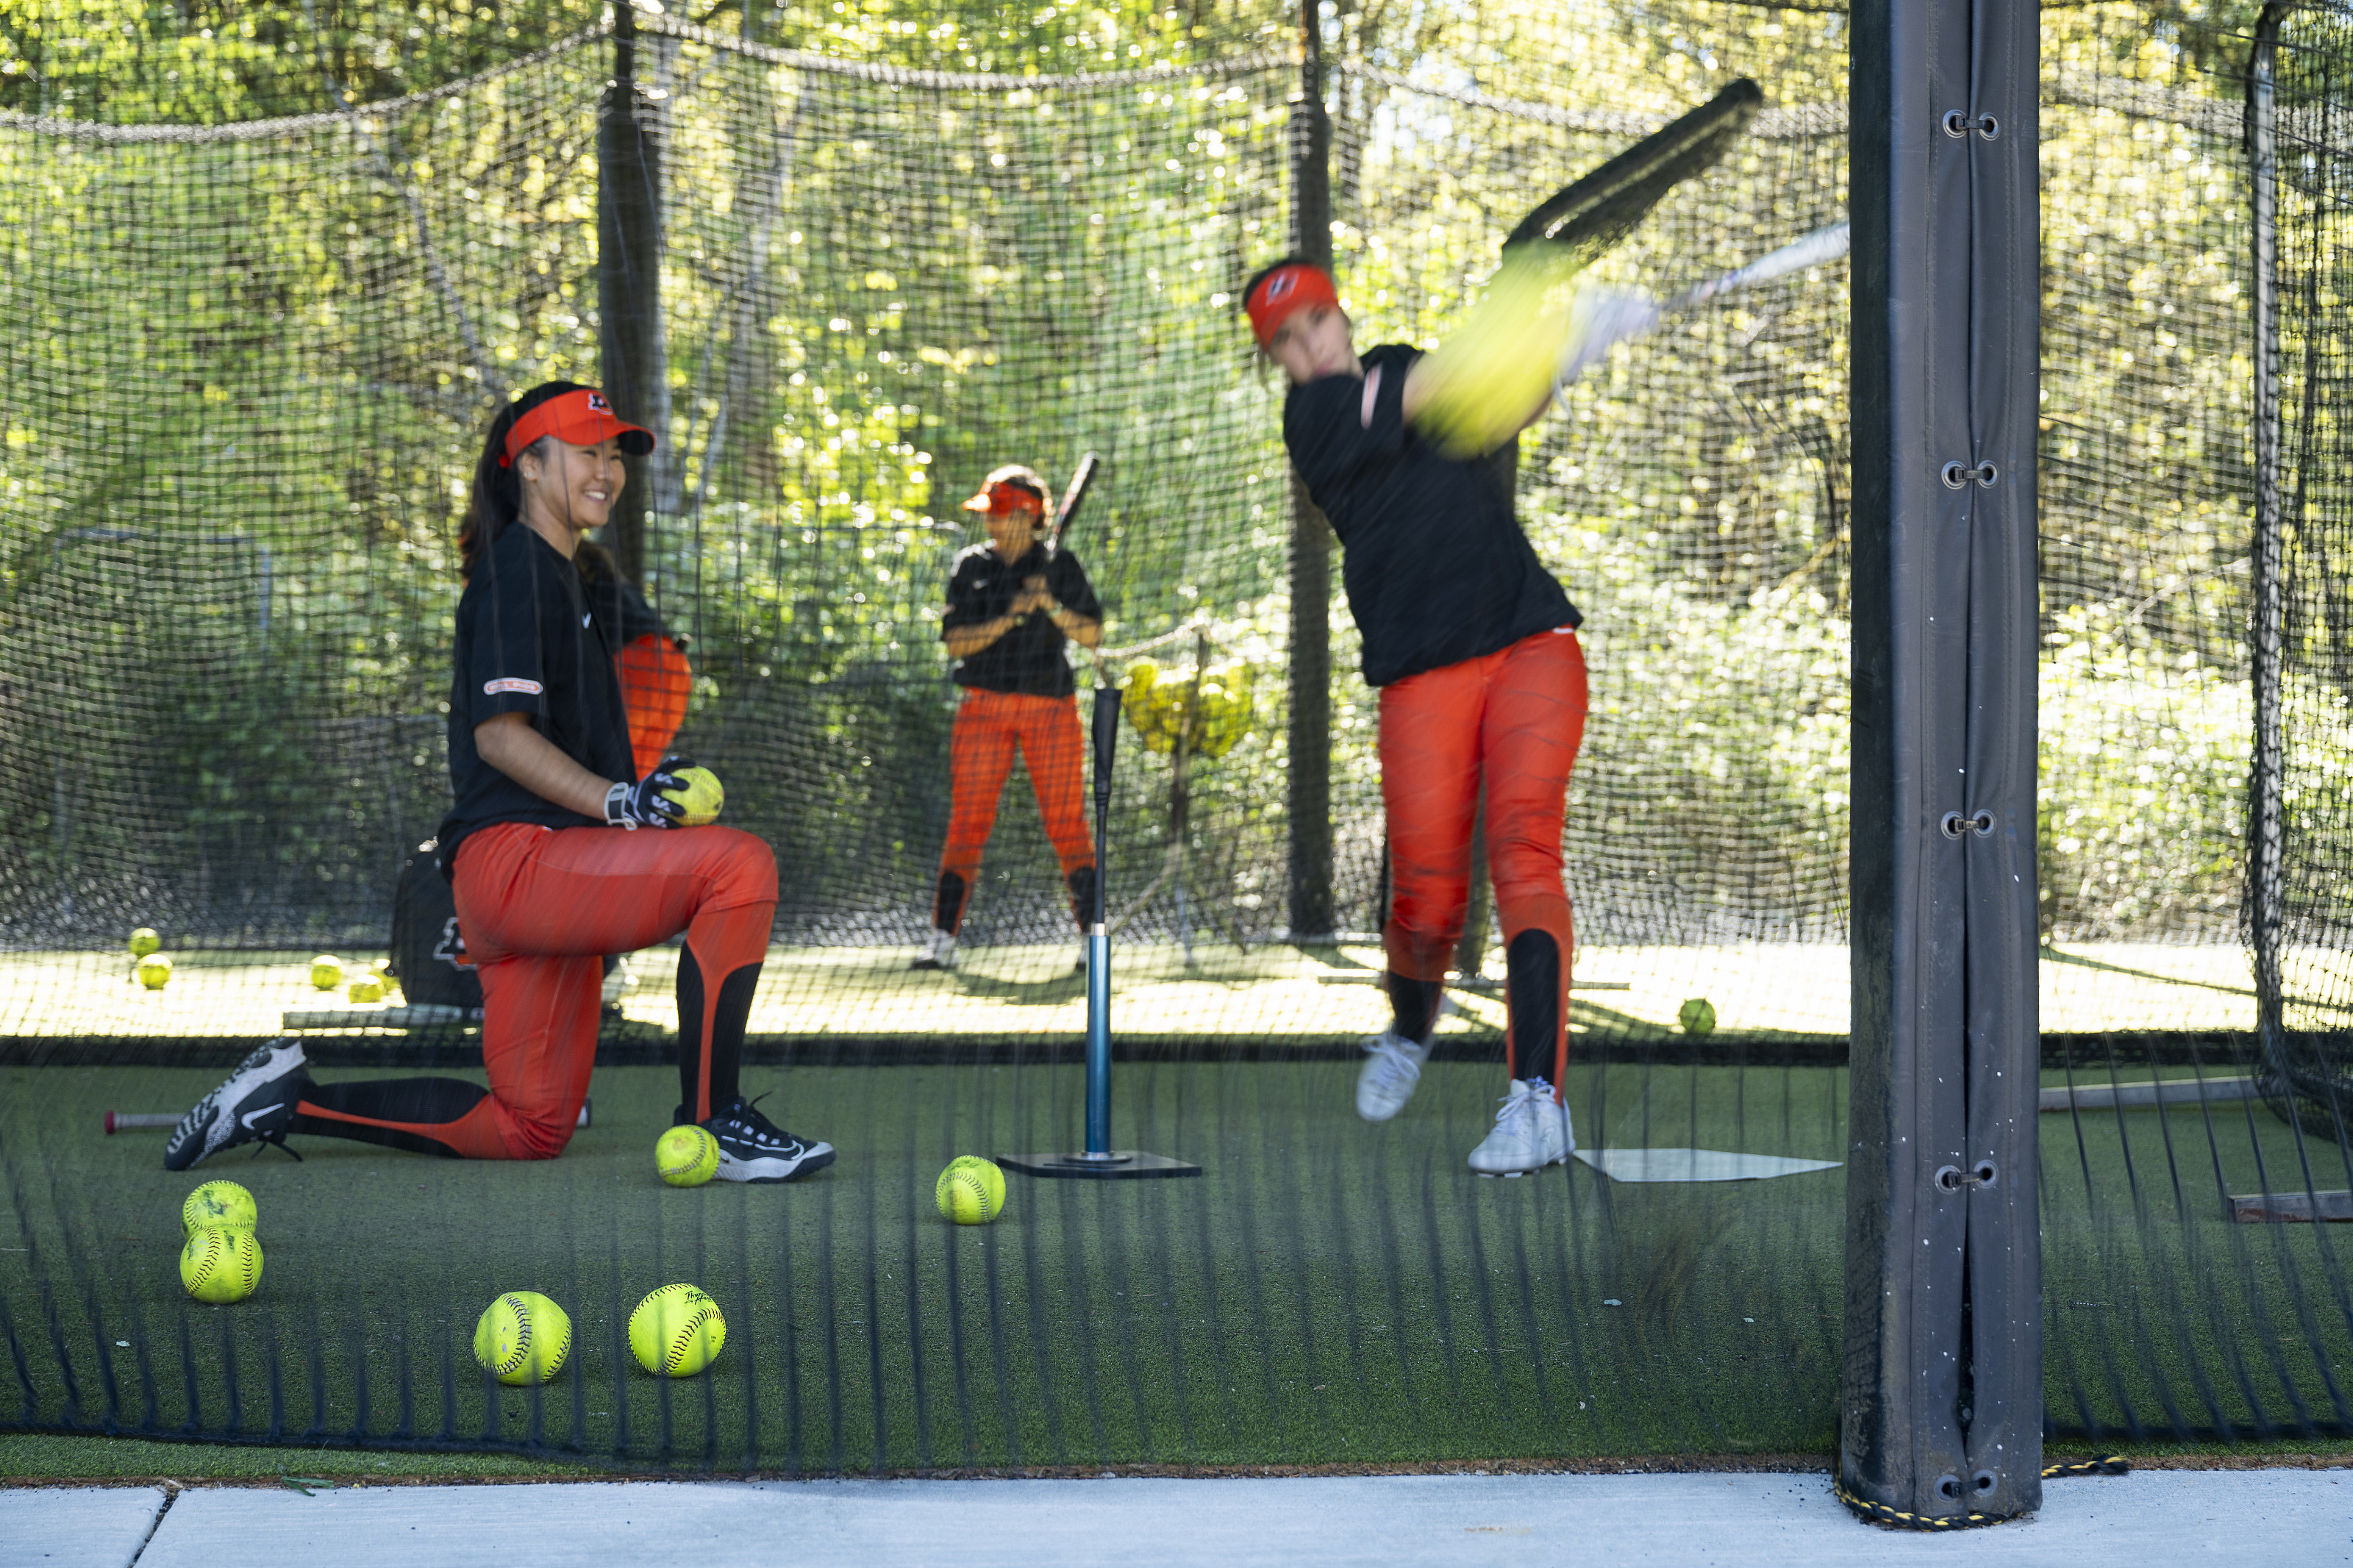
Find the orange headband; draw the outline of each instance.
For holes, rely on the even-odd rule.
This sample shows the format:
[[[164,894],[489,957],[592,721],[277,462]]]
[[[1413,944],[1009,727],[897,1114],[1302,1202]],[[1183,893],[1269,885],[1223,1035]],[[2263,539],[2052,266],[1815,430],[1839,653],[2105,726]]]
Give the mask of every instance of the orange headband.
[[[1282,322],[1298,310],[1316,304],[1337,307],[1338,301],[1333,280],[1322,268],[1302,263],[1281,267],[1262,279],[1245,303],[1259,346],[1267,348]]]

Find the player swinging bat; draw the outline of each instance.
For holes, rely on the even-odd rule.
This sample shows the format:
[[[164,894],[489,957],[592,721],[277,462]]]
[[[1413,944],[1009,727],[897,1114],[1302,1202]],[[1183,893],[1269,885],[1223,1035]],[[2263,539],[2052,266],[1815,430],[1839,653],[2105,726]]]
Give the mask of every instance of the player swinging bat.
[[[1049,489],[1035,470],[1015,464],[995,469],[963,507],[984,517],[989,538],[955,556],[946,594],[942,635],[963,691],[951,733],[951,818],[937,879],[932,928],[913,968],[953,969],[959,931],[1017,749],[1024,758],[1082,938],[1093,902],[1095,860],[1083,807],[1082,740],[1067,641],[1093,648],[1101,640],[1102,609],[1081,563],[1061,542],[1095,476],[1099,463],[1092,452],[1081,461],[1047,532]]]
[[[1404,1108],[1427,1058],[1447,970],[1467,911],[1473,822],[1483,790],[1492,874],[1507,953],[1509,1089],[1493,1129],[1468,1158],[1478,1175],[1516,1175],[1565,1161],[1576,1145],[1556,1087],[1565,1069],[1572,927],[1561,853],[1566,787],[1587,719],[1588,690],[1577,611],[1539,561],[1513,513],[1516,439],[1588,349],[1645,314],[1574,286],[1580,269],[1632,229],[1671,188],[1708,167],[1740,141],[1761,97],[1746,79],[1569,185],[1530,213],[1506,243],[1504,262],[1474,315],[1434,353],[1392,343],[1358,354],[1329,272],[1297,257],[1272,264],[1249,280],[1241,298],[1260,350],[1290,378],[1282,431],[1295,470],[1345,545],[1344,584],[1363,643],[1363,677],[1380,691],[1378,741],[1393,889],[1384,932],[1392,1024],[1366,1042],[1356,1107],[1366,1121],[1387,1121]]]

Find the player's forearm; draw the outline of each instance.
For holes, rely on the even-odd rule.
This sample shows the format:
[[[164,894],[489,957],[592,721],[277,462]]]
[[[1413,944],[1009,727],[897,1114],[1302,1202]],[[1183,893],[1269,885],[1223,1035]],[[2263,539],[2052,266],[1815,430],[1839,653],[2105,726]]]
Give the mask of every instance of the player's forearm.
[[[987,622],[946,629],[943,635],[944,643],[952,657],[959,658],[966,658],[982,650],[1000,638],[1017,624],[1018,617],[1009,615]]]
[[[1066,608],[1058,608],[1052,617],[1053,623],[1066,637],[1090,649],[1098,647],[1102,639],[1102,626],[1100,620],[1082,616]]]
[[[476,749],[483,761],[536,795],[588,817],[601,821],[606,816],[606,796],[613,782],[599,778],[542,735],[522,713],[507,713],[475,726]]]
[[[1404,423],[1411,425],[1428,405],[1432,386],[1431,379],[1425,370],[1430,359],[1426,354],[1415,359],[1407,370],[1401,395],[1401,416]],[[1371,402],[1377,389],[1368,386],[1366,401],[1365,426],[1369,429]]]

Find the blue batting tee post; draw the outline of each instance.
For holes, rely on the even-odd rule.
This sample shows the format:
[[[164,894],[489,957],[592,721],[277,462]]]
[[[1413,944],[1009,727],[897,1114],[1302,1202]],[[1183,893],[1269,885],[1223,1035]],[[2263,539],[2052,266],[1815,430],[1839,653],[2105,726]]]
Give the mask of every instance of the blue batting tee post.
[[[1096,872],[1093,881],[1093,906],[1088,934],[1088,1032],[1086,1047],[1085,1152],[1098,1157],[1110,1153],[1110,975],[1107,886],[1107,826],[1111,799],[1111,784],[1120,712],[1120,696],[1115,687],[1099,686],[1093,691],[1092,736],[1094,757],[1094,836]]]

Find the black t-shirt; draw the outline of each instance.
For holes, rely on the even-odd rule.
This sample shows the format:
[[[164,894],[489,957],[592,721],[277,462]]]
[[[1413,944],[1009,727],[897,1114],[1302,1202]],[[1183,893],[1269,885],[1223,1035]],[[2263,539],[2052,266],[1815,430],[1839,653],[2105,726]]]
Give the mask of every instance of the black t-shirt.
[[[479,561],[459,603],[447,742],[456,803],[439,830],[440,862],[447,876],[467,835],[481,827],[512,821],[560,827],[604,825],[534,794],[481,760],[475,742],[475,726],[502,712],[527,713],[534,729],[593,773],[616,781],[635,777],[626,717],[608,646],[594,620],[575,565],[519,521],[509,526]]]
[[[582,573],[583,589],[589,610],[608,647],[617,653],[647,636],[669,638],[683,650],[688,644],[672,633],[634,583],[614,572],[591,576]]]
[[[1103,610],[1076,555],[1065,548],[1049,555],[1041,541],[1014,563],[1003,562],[987,543],[970,546],[956,555],[947,590],[942,632],[988,623],[1008,613],[1027,577],[1043,575],[1052,599],[1075,615],[1100,621]],[[1075,680],[1064,653],[1065,635],[1042,610],[1029,615],[989,646],[957,662],[953,678],[958,684],[979,690],[1065,698],[1075,693]]]
[[[1509,459],[1515,447],[1471,459],[1450,458],[1404,424],[1401,405],[1407,372],[1419,350],[1390,343],[1364,354],[1365,379],[1335,374],[1291,388],[1284,410],[1284,437],[1294,468],[1345,546],[1344,584],[1363,645],[1363,678],[1375,687],[1497,651],[1528,636],[1582,622],[1578,613],[1538,559],[1514,516]]]

